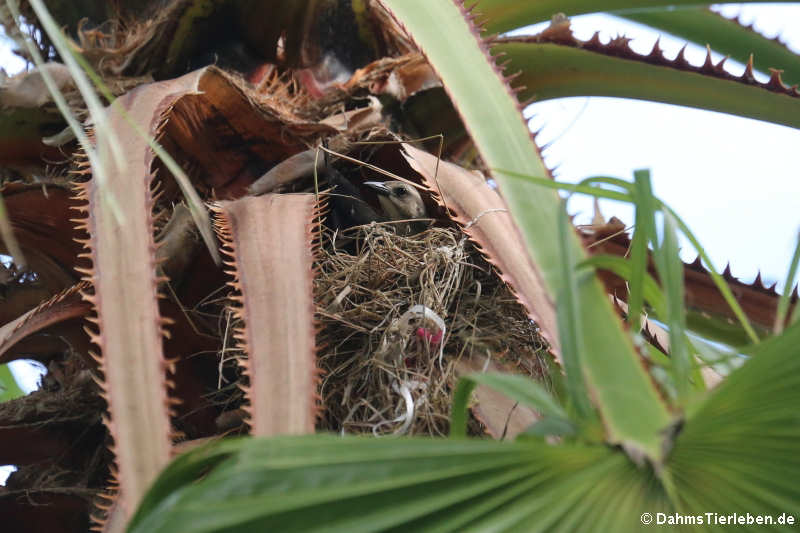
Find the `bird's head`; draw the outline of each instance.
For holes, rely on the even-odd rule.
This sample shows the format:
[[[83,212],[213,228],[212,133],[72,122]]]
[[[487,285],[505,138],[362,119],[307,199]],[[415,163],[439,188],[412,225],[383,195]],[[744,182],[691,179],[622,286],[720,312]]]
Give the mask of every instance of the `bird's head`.
[[[366,182],[363,184],[376,191],[380,203],[388,218],[395,220],[426,218],[426,209],[422,199],[416,188],[402,181],[386,181],[384,182]]]

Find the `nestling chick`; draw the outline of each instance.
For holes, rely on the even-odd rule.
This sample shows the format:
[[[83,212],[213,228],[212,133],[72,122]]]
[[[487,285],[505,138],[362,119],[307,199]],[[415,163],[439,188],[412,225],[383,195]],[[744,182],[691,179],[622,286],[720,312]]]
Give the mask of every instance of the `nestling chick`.
[[[377,192],[379,202],[389,220],[409,220],[426,218],[427,214],[424,202],[416,188],[402,181],[387,181],[383,182],[365,182],[364,184]],[[398,233],[406,235],[417,233],[425,229],[428,224],[424,221],[415,222],[411,221],[398,224],[397,229]]]
[[[325,174],[328,184],[334,188],[331,197],[331,226],[340,230],[376,222],[404,221],[393,225],[400,235],[410,235],[421,232],[429,226],[426,220],[415,221],[427,216],[425,205],[417,189],[401,181],[367,182],[362,184],[376,192],[383,213],[378,213],[365,201],[357,188],[332,167],[326,170]]]
[[[331,166],[325,172],[327,183],[334,189],[331,198],[331,223],[334,228],[343,229],[368,224],[374,221],[379,221],[383,218],[368,204],[364,201],[360,192],[352,183]]]

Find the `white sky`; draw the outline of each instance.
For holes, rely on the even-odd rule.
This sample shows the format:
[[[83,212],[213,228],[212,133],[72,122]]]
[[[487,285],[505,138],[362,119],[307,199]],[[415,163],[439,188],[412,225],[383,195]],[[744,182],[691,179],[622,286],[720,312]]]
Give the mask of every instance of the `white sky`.
[[[800,130],[719,113],[641,101],[594,97],[578,97],[536,103],[528,109],[533,129],[543,128],[537,142],[551,145],[543,152],[548,166],[555,167],[557,180],[575,182],[592,175],[609,175],[631,180],[635,169],[650,168],[655,193],[681,214],[720,269],[730,260],[733,274],[750,282],[760,268],[766,280],[784,282],[800,222],[800,167],[797,156],[800,145]],[[800,50],[800,4],[753,4],[743,6],[742,15],[745,22],[756,21],[756,28],[770,37],[779,34],[796,51]],[[615,18],[598,14],[573,18],[573,29],[579,38],[587,39],[599,28],[604,41],[619,34],[634,38],[633,49],[648,54],[657,36],[652,30]],[[612,202],[603,201],[600,205],[605,216],[615,215],[631,224],[633,210]],[[592,201],[584,197],[571,200],[569,211],[582,213],[577,222],[588,222],[592,212]],[[674,57],[686,41],[662,35],[661,46],[669,57]],[[706,48],[689,45],[686,58],[694,64],[703,64]],[[735,16],[743,5],[730,4],[721,9],[726,16]],[[732,73],[740,75],[745,67],[730,60],[725,64]],[[686,249],[684,259],[693,260],[696,254]]]
[[[749,282],[760,268],[766,280],[783,282],[800,224],[800,167],[796,153],[800,152],[800,130],[722,114],[647,102],[594,97],[561,99],[534,104],[530,108],[532,129],[544,128],[536,141],[549,145],[544,154],[549,167],[557,166],[556,178],[573,183],[591,175],[611,175],[631,180],[634,169],[650,168],[655,193],[674,208],[686,220],[720,269],[729,260],[734,274]],[[756,28],[770,37],[780,35],[796,51],[800,51],[800,4],[728,4],[720,9],[728,17],[740,12],[746,23],[755,20]],[[643,54],[650,51],[657,35],[650,30],[609,16],[591,15],[573,18],[573,29],[578,37],[586,40],[598,29],[604,41],[619,34],[633,37],[632,47]],[[11,367],[26,392],[36,388],[39,374],[21,361]],[[24,68],[24,63],[10,53],[8,44],[0,41],[0,63],[10,74]],[[601,206],[606,217],[614,215],[631,224],[632,210],[605,201]],[[592,213],[591,200],[572,199],[569,210],[586,214],[576,221],[585,223]],[[674,57],[685,41],[662,35],[661,46],[669,57]],[[689,46],[686,57],[696,65],[704,62],[705,47]],[[743,65],[728,60],[726,67],[737,75],[743,71]],[[4,482],[10,467],[0,467],[0,485]],[[695,255],[687,251],[684,259],[691,260]]]

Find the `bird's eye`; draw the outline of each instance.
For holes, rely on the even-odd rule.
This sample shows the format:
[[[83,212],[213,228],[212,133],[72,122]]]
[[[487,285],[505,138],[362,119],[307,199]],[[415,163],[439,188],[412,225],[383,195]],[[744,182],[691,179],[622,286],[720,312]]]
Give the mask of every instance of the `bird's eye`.
[[[405,188],[399,187],[401,188],[396,189],[395,193],[398,197],[402,197],[408,194],[408,192]]]

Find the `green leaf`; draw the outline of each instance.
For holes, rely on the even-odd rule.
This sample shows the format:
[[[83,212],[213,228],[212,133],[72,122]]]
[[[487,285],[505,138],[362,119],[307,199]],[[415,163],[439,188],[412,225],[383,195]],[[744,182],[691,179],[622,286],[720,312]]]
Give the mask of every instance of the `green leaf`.
[[[689,241],[698,253],[703,262],[707,265],[709,274],[728,305],[741,324],[751,342],[758,342],[759,338],[741,307],[738,303],[726,281],[715,267],[710,257],[686,223],[668,206],[661,201],[657,200],[659,207],[665,214],[669,214],[676,224],[677,227]]]
[[[800,57],[778,41],[767,38],[753,30],[710,10],[706,7],[685,7],[680,9],[670,10],[652,10],[623,14],[624,18],[650,26],[703,46],[707,44],[713,49],[746,65],[752,54],[755,68],[764,72],[770,67],[784,69],[783,79],[787,84],[800,83]]]
[[[448,0],[381,0],[405,27],[436,70],[487,166],[493,169],[501,168],[526,176],[545,176],[546,172],[516,101],[488,58],[475,28],[467,22],[458,6]],[[610,441],[641,449],[650,457],[657,458],[661,455],[658,432],[669,423],[669,414],[613,310],[598,279],[592,276],[578,284],[578,295],[582,342],[589,350],[581,360],[584,377],[600,412]],[[545,190],[524,179],[512,179],[501,173],[493,172],[494,177],[524,237],[532,259],[537,264],[551,296],[559,295],[566,282],[558,244],[552,237],[558,233],[561,213],[560,200],[554,191]],[[576,261],[586,257],[578,238],[570,232],[566,244]]]
[[[338,531],[350,533],[396,529],[406,531],[476,531],[522,529],[529,531],[551,531],[559,527],[571,531],[597,531],[598,524],[610,531],[639,531],[639,514],[670,508],[650,468],[637,468],[616,448],[573,444],[553,446],[537,439],[508,442],[418,438],[382,439],[319,435],[236,440],[222,444],[218,453],[213,446],[177,459],[183,466],[170,466],[167,472],[194,471],[195,479],[184,478],[182,485],[156,497],[149,493],[145,501],[155,503],[139,511],[129,533],[283,531]],[[200,479],[202,459],[227,456]]]
[[[628,316],[629,322],[635,325],[635,331],[639,331],[639,322],[644,300],[643,289],[644,281],[648,266],[648,244],[656,241],[655,228],[655,208],[649,175],[649,171],[637,170],[634,174],[635,184],[632,189],[635,193],[635,229],[631,245],[631,262],[630,291]]]
[[[747,333],[740,323],[731,321],[725,317],[713,316],[706,312],[700,311],[687,310],[686,323],[689,330],[704,338],[730,346],[740,346],[748,344],[752,342],[752,338]],[[764,335],[769,332],[763,331]]]
[[[633,269],[630,260],[618,256],[603,254],[598,254],[587,259],[580,263],[579,267],[592,267],[607,270],[627,280],[631,279]],[[654,278],[646,273],[643,278],[642,289],[644,298],[654,310],[656,316],[662,320],[666,320],[666,305],[665,300],[660,288]]]
[[[708,266],[709,274],[728,305],[741,324],[741,328],[734,325],[726,325],[717,320],[707,320],[696,315],[694,320],[690,320],[694,327],[699,333],[706,334],[730,344],[738,344],[737,339],[746,338],[753,342],[758,342],[758,336],[749,321],[746,315],[737,301],[727,283],[713,264],[708,254],[683,220],[668,206],[658,198],[654,198],[658,209],[669,213],[675,221],[678,228],[686,237],[697,251],[703,262]],[[632,184],[623,180],[601,176],[588,178],[577,185],[553,181],[546,178],[530,176],[507,170],[495,170],[518,180],[524,180],[549,189],[563,190],[588,194],[596,197],[634,203],[633,194],[582,184],[595,182],[615,185],[621,188],[630,190]],[[737,334],[743,330],[746,337]]]
[[[659,65],[646,61],[644,56],[623,58],[562,44],[507,41],[492,47],[493,53],[502,53],[510,62],[510,72],[522,71],[517,83],[526,88],[519,94],[522,99],[535,97],[537,101],[570,96],[609,96],[653,101],[723,112],[800,128],[800,99],[780,92],[774,92],[757,85],[679,69],[670,65]]]
[[[170,463],[161,473],[140,502],[137,510],[128,525],[128,530],[135,530],[142,521],[159,506],[164,506],[166,501],[173,497],[173,494],[181,488],[192,483],[210,468],[218,464],[230,456],[241,447],[242,438],[231,437],[202,446],[179,456]]]
[[[42,74],[42,78],[51,94],[61,114],[78,140],[92,166],[92,174],[101,189],[105,189],[112,162],[124,169],[126,164],[124,149],[116,133],[109,130],[107,113],[82,69],[78,65],[72,54],[72,48],[61,29],[53,18],[42,0],[29,0],[30,5],[52,45],[56,49],[69,70],[75,84],[86,104],[93,123],[96,142],[90,141],[82,126],[74,116],[63,94],[46,69],[41,68],[44,61],[38,48],[29,37],[24,40],[24,44]],[[117,198],[110,194],[104,193],[117,223],[122,224],[125,220]],[[22,34],[26,33],[16,0],[6,0],[6,4],[13,16]]]
[[[63,130],[66,124],[62,116],[49,106],[43,107],[18,107],[8,106],[0,110],[0,159],[6,165],[22,161],[27,162],[37,161],[42,155],[42,151],[47,149],[42,143],[42,137],[56,134]]]
[[[451,420],[451,426],[450,433],[451,437],[462,437],[466,435],[467,417],[467,412],[470,396],[475,387],[479,385],[484,385],[494,389],[523,405],[531,408],[544,415],[560,419],[566,419],[567,415],[565,411],[542,385],[525,376],[514,374],[488,373],[476,373],[462,377],[459,381],[454,393]]]
[[[562,208],[561,222],[559,226],[558,238],[563,285],[556,298],[559,334],[562,346],[562,354],[566,376],[566,388],[570,402],[570,406],[574,409],[579,419],[586,420],[592,413],[591,404],[588,397],[586,385],[583,374],[582,358],[587,354],[587,347],[583,342],[582,329],[582,317],[579,312],[580,306],[577,273],[577,262],[573,256],[568,239],[573,230],[564,204]]]
[[[480,0],[476,10],[488,19],[486,26],[488,33],[501,33],[548,20],[558,12],[570,16],[602,11],[617,15],[688,40],[704,47],[707,43],[714,50],[745,64],[753,54],[755,68],[765,72],[770,67],[783,69],[785,81],[789,84],[800,82],[800,57],[781,43],[760,34],[718,14],[692,0],[669,0],[661,2],[622,0],[614,0],[601,3],[589,0],[570,0],[566,1],[548,0],[532,2],[521,2],[517,0]]]
[[[555,190],[560,190],[591,195],[596,197],[625,202],[634,203],[633,196],[630,192],[624,192],[607,189],[591,185],[594,182],[606,182],[614,178],[598,177],[587,178],[576,184],[557,182],[548,178],[527,175],[502,168],[494,168],[493,172],[523,181],[533,183],[539,186]],[[616,179],[620,182],[630,186],[631,184],[622,180]]]
[[[690,367],[690,357],[686,335],[684,300],[683,265],[680,259],[675,220],[668,211],[664,215],[663,237],[660,244],[654,251],[655,260],[666,298],[667,315],[666,324],[669,330],[671,365],[675,387],[679,402],[684,403],[688,391]]]
[[[653,363],[662,367],[666,369],[670,368],[672,364],[670,358],[650,343],[647,343],[648,355],[649,359],[651,359]]]
[[[25,395],[24,391],[19,386],[7,363],[2,365],[0,365],[0,403],[8,401]]]
[[[746,358],[733,349],[719,344],[706,341],[704,338],[694,338],[690,336],[691,342],[697,357],[703,366],[707,366],[722,376],[726,376],[744,364]]]
[[[800,418],[796,412],[800,401],[800,358],[797,353],[800,342],[800,325],[792,325],[780,336],[768,339],[746,349],[750,357],[742,367],[736,370],[701,402],[689,409],[684,427],[675,440],[668,467],[683,505],[694,508],[704,505],[705,509],[720,513],[743,512],[778,515],[788,513],[797,517],[800,513],[800,489],[796,481],[800,475],[797,447],[800,440]]]
[[[558,13],[563,13],[568,16],[599,12],[604,12],[621,16],[628,16],[634,13],[659,13],[672,11],[677,6],[697,6],[698,2],[694,0],[609,0],[602,2],[594,0],[542,0],[523,2],[516,0],[478,0],[476,10],[487,19],[486,30],[491,33],[501,33],[539,22],[550,20],[552,16]],[[756,0],[762,2],[770,2],[773,0]],[[783,0],[790,4],[792,0]]]
[[[528,428],[522,435],[539,437],[554,436],[568,437],[576,435],[576,428],[574,424],[565,419],[550,417],[545,417],[540,420]]]
[[[775,333],[780,333],[783,329],[789,307],[790,299],[797,275],[798,268],[800,265],[800,233],[796,240],[795,250],[785,279],[784,288],[778,303],[774,328]]]

